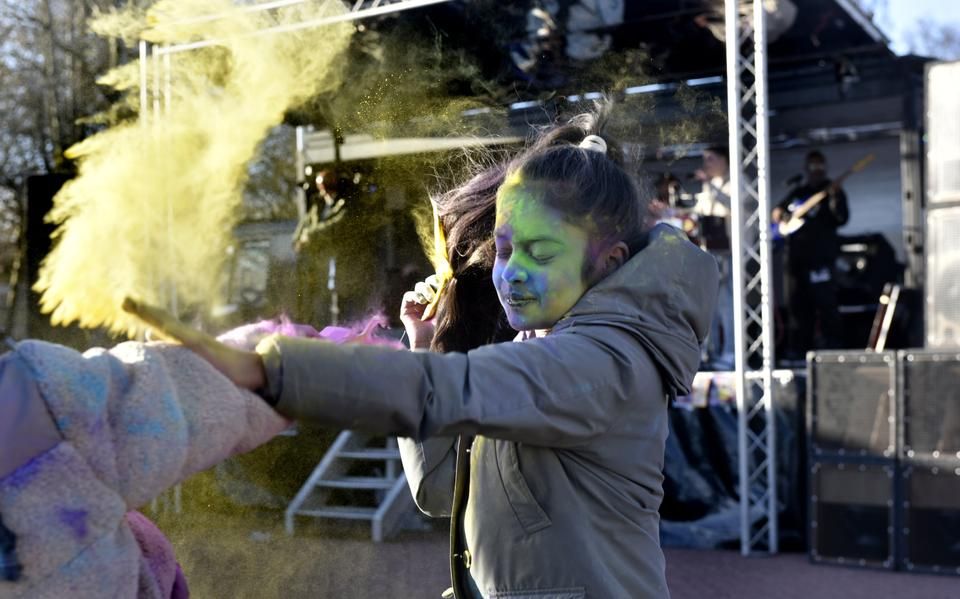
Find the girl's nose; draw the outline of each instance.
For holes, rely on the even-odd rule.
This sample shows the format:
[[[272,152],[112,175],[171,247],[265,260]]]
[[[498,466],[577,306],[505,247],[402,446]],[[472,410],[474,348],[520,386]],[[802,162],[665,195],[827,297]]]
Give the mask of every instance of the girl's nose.
[[[516,263],[516,257],[512,257],[504,268],[501,276],[504,281],[511,284],[514,284],[526,282],[527,278],[526,270]]]

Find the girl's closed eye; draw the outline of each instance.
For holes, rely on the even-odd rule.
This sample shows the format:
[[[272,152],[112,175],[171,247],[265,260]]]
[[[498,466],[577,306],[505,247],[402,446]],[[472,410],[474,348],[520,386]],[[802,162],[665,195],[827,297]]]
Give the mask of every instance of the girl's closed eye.
[[[552,261],[557,255],[550,253],[535,253],[530,254],[534,261],[540,264],[546,264]]]
[[[531,244],[528,250],[529,255],[537,262],[541,264],[545,264],[556,258],[559,253],[560,249],[556,243],[550,242],[536,242]]]

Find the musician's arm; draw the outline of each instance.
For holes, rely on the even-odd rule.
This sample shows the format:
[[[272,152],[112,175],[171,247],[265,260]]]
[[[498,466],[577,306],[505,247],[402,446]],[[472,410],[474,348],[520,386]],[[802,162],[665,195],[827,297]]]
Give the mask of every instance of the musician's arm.
[[[774,223],[778,223],[785,218],[783,216],[787,213],[787,209],[791,202],[793,201],[796,189],[794,188],[789,191],[772,210],[771,219]]]
[[[849,208],[846,194],[844,190],[839,187],[832,191],[828,201],[828,205],[838,227],[845,225],[849,219]]]

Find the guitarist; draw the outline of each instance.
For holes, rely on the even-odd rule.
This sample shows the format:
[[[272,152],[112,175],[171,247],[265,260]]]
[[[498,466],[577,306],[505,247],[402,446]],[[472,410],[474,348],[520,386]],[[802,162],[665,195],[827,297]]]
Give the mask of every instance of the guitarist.
[[[786,239],[786,281],[785,290],[788,312],[788,357],[803,359],[807,351],[814,348],[814,337],[818,321],[822,337],[820,347],[838,348],[842,337],[838,307],[834,265],[839,252],[837,229],[849,221],[849,208],[845,192],[827,176],[827,163],[824,155],[817,149],[807,153],[805,164],[805,179],[802,185],[794,188],[772,212],[772,220],[776,223],[788,220],[795,209],[804,201],[822,191],[827,190],[827,196],[805,215],[805,224]]]

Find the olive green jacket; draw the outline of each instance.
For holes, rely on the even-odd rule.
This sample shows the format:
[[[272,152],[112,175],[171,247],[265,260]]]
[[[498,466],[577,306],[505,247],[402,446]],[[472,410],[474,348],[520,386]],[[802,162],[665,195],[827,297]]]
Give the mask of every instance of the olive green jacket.
[[[715,261],[666,224],[652,230],[648,246],[587,292],[546,337],[482,347],[465,354],[418,353],[365,346],[340,346],[308,340],[271,338],[259,348],[265,359],[269,389],[281,414],[335,427],[421,439],[447,437],[434,443],[404,442],[405,467],[412,491],[422,509],[439,516],[449,512],[452,476],[449,436],[476,435],[471,456],[471,480],[464,527],[471,558],[470,573],[484,597],[559,599],[582,597],[642,599],[668,597],[658,533],[668,395],[687,391],[699,364],[699,348],[713,312],[719,282]]]

